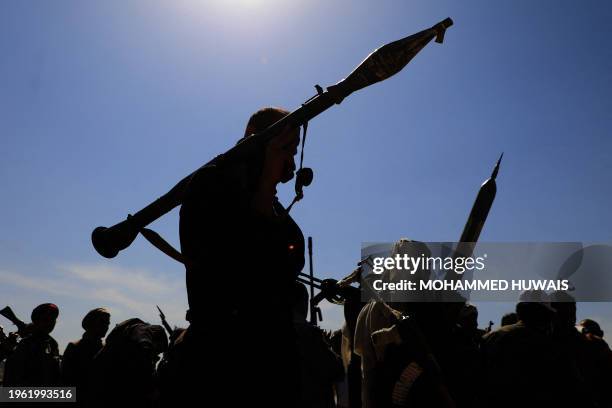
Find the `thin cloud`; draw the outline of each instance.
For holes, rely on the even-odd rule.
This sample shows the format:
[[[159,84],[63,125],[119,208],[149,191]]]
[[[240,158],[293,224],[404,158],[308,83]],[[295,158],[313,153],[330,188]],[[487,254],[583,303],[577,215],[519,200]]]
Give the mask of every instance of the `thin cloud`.
[[[56,280],[41,278],[36,278],[4,270],[0,270],[0,279],[4,285],[8,285],[30,290],[38,291],[59,296],[68,296],[75,293],[74,292],[61,283]]]
[[[60,297],[68,297],[84,300],[97,300],[105,304],[114,305],[140,315],[150,315],[155,304],[163,304],[169,316],[179,316],[183,315],[182,301],[185,297],[184,288],[177,281],[144,269],[119,267],[100,264],[86,264],[66,263],[58,266],[57,270],[47,276],[41,277],[0,269],[0,281],[3,285],[7,285],[26,290],[27,295],[34,291]]]
[[[84,264],[73,263],[59,265],[58,269],[62,272],[68,275],[89,283],[114,287],[119,287],[140,292],[155,294],[162,294],[170,290],[177,290],[179,287],[175,280],[171,280],[163,276],[154,274],[143,269],[135,268],[126,268],[101,264]]]

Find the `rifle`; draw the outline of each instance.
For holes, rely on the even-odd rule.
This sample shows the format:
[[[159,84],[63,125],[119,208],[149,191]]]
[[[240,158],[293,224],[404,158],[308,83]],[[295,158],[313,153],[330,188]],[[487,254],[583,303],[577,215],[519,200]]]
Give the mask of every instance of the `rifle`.
[[[454,23],[448,18],[431,27],[415,34],[387,44],[375,50],[355,69],[346,78],[324,90],[321,86],[316,85],[317,94],[310,98],[300,107],[259,133],[246,138],[223,154],[220,155],[180,181],[165,194],[139,211],[111,227],[98,227],[93,230],[91,238],[93,246],[99,254],[107,258],[113,258],[122,250],[130,246],[141,230],[149,224],[182,203],[185,192],[190,181],[198,172],[210,166],[224,167],[240,162],[262,150],[265,145],[288,127],[295,128],[307,125],[308,121],[336,104],[340,104],[344,99],[354,92],[390,77],[402,70],[419,51],[423,48],[435,37],[437,43],[442,43],[446,29]],[[296,177],[296,193],[298,193],[298,180],[309,177]],[[302,180],[303,186],[308,184]]]
[[[159,314],[162,324],[170,337],[173,335],[173,331],[171,327],[167,321],[165,317],[165,315],[158,305],[156,305],[157,308],[159,312]]]
[[[7,306],[0,310],[0,314],[6,318],[10,321],[16,326],[18,330],[17,332],[21,337],[25,337],[30,331],[32,326],[31,324],[27,324],[17,317],[10,307],[11,306]]]
[[[317,326],[318,320],[322,320],[321,310],[315,302],[314,289],[315,279],[313,271],[313,256],[312,237],[308,237],[308,243],[309,265],[309,272],[310,294],[309,299],[310,311],[310,324]]]

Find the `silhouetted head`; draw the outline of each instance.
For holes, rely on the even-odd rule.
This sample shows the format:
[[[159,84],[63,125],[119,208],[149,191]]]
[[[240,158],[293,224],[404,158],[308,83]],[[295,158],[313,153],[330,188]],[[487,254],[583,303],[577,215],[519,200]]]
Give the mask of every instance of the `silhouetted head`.
[[[550,329],[555,312],[550,306],[546,293],[540,290],[529,290],[522,293],[516,306],[516,312],[519,319],[521,321],[527,326],[541,328]]]
[[[516,313],[513,312],[511,313],[504,314],[501,320],[501,327],[506,326],[514,324],[518,322],[518,317]]]
[[[107,309],[103,308],[97,308],[88,312],[85,316],[82,321],[82,326],[86,333],[96,338],[101,338],[105,337],[108,331],[110,324],[110,314]]]
[[[284,109],[276,107],[267,107],[259,110],[250,117],[245,130],[244,138],[261,132],[290,113],[290,112]],[[297,152],[297,145],[293,144],[286,146],[287,150],[294,154],[288,156],[284,163],[282,163],[283,169],[281,179],[277,181],[280,182],[285,183],[293,179],[296,168],[294,157]],[[298,127],[291,131],[294,132],[299,143],[299,134],[300,128]]]
[[[580,322],[581,329],[581,333],[586,335],[587,334],[592,334],[599,337],[603,337],[604,333],[599,324],[595,321],[591,319],[585,319]]]
[[[409,281],[414,283],[418,289],[421,283],[429,280],[431,272],[427,265],[421,263],[419,267],[414,270],[408,270],[403,268],[401,264],[399,268],[395,264],[390,268],[385,268],[384,272],[380,276],[384,282],[396,282]],[[415,310],[422,310],[416,303],[428,301],[431,293],[425,290],[412,290],[407,292],[399,291],[395,291],[390,294],[391,299],[388,303],[391,307],[405,314],[417,312]],[[405,238],[401,238],[394,243],[389,255],[392,258],[399,256],[403,259],[404,256],[411,258],[431,257],[431,251],[425,243]]]
[[[465,329],[470,330],[476,330],[478,327],[478,312],[477,308],[473,305],[469,304],[465,304],[462,308],[459,313],[458,320],[458,324]]]
[[[244,136],[246,138],[253,134],[257,134],[278,121],[290,113],[290,112],[282,108],[276,107],[265,107],[252,114],[247,123]]]
[[[303,283],[296,281],[294,287],[294,304],[293,308],[294,316],[295,320],[306,320],[309,308],[309,296],[308,291],[306,287]]]
[[[557,327],[568,328],[573,328],[576,324],[576,305],[575,298],[566,292],[562,291],[555,291],[550,294],[551,307],[556,311],[555,323]]]
[[[39,333],[50,334],[53,330],[55,326],[59,313],[59,308],[55,304],[49,303],[44,303],[34,308],[31,314],[31,320],[34,327],[33,328],[34,331]]]

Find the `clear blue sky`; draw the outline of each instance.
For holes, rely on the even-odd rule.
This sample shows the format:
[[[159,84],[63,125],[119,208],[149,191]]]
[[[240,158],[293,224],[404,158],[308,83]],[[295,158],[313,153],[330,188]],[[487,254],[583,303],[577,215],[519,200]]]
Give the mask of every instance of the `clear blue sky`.
[[[498,195],[482,235],[482,241],[611,241],[612,121],[610,95],[612,90],[611,3],[606,1],[327,1],[319,0],[61,1],[0,1],[0,167],[0,307],[10,303],[25,320],[36,303],[55,301],[63,311],[55,333],[61,344],[80,335],[79,321],[86,310],[103,305],[111,308],[114,323],[135,315],[156,322],[154,303],[166,308],[170,321],[180,325],[186,305],[183,268],[139,240],[114,260],[102,259],[91,247],[89,236],[95,226],[113,224],[161,194],[183,176],[234,144],[252,111],[269,104],[293,109],[314,93],[313,85],[329,86],[341,79],[375,47],[426,28],[450,15],[455,21],[442,46],[431,42],[404,71],[389,80],[360,91],[311,122],[305,163],[315,168],[315,181],[292,213],[306,234],[314,237],[316,275],[339,278],[353,269],[363,241],[392,241],[402,237],[425,241],[457,240],[478,188],[501,151],[506,152],[498,180]],[[579,305],[579,317],[596,317],[612,332],[612,309],[609,304]],[[178,246],[177,210],[152,225],[169,240]],[[496,320],[513,305],[481,304],[481,324]],[[325,327],[339,326],[340,309],[327,305]],[[281,190],[282,201],[289,202],[293,186]]]

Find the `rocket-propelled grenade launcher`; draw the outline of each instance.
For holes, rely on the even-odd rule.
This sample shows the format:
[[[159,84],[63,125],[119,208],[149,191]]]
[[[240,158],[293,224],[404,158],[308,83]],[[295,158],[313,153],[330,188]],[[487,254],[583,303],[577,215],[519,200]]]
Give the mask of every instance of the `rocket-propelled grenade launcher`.
[[[491,177],[483,182],[474,203],[463,231],[459,241],[473,243],[477,242],[494,200],[497,192],[496,179],[503,156],[502,152],[492,172]]]
[[[324,90],[317,85],[317,94],[305,102],[302,106],[261,132],[246,139],[202,167],[211,165],[224,166],[241,161],[258,151],[270,140],[277,136],[288,126],[298,127],[306,124],[310,120],[356,91],[386,79],[401,71],[419,51],[435,38],[438,43],[442,43],[446,29],[454,23],[451,19],[447,18],[428,29],[385,45],[375,50],[356,68],[346,78]],[[141,229],[182,203],[183,196],[190,179],[199,169],[175,185],[170,191],[127,219],[111,227],[97,227],[92,234],[92,243],[97,252],[104,257],[112,258],[132,243]]]
[[[454,252],[454,257],[468,257],[472,255],[495,198],[497,190],[496,180],[500,167],[503,156],[503,152],[495,165],[491,175],[488,179],[484,181],[480,188],[469,215],[458,243]],[[453,271],[446,272],[446,279],[453,280],[457,280],[462,278],[463,274],[458,274]]]

